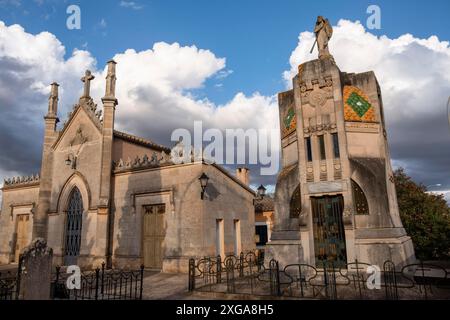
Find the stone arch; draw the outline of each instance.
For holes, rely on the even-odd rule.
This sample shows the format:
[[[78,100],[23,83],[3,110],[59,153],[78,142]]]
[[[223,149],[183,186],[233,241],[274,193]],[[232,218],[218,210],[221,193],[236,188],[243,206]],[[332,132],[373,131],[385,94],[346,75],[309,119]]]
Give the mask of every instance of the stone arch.
[[[376,224],[380,226],[387,227],[391,227],[391,222],[386,214],[389,213],[389,204],[387,200],[386,169],[384,159],[352,158],[350,161],[352,172],[351,179],[356,182],[364,193],[367,199],[370,216],[370,223]]]
[[[295,190],[299,185],[298,172],[298,164],[294,164],[290,166],[283,169],[279,174],[275,192],[275,202],[274,206],[275,210],[275,228],[282,230],[294,230],[299,229],[299,224],[298,217],[291,217],[290,212],[290,207],[292,196]]]
[[[61,248],[61,263],[66,264],[67,262],[67,234],[68,212],[71,199],[75,190],[77,190],[81,197],[82,209],[81,218],[80,239],[78,255],[82,255],[82,251],[89,247],[85,233],[85,230],[88,230],[89,219],[87,214],[91,205],[91,193],[87,181],[83,175],[78,172],[74,172],[67,180],[60,192],[57,204],[57,210],[59,217],[57,221],[57,234],[53,236],[56,245]],[[71,264],[77,264],[77,257],[75,254],[73,262],[71,259]]]
[[[57,208],[57,213],[62,213],[66,211],[69,203],[70,197],[74,188],[77,187],[80,192],[82,198],[84,211],[86,212],[91,206],[91,195],[88,183],[84,176],[80,172],[75,172],[66,182],[63,187],[61,191],[58,199]]]

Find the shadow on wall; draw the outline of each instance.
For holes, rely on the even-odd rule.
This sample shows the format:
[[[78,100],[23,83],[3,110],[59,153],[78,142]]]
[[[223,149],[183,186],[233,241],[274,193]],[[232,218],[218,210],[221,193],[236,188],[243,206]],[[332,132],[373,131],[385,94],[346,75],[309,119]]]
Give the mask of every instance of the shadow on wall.
[[[109,238],[109,247],[113,268],[128,269],[138,269],[144,262],[143,234],[144,208],[147,205],[151,205],[155,203],[136,203],[135,196],[137,194],[154,193],[161,189],[161,174],[159,169],[151,172],[151,179],[146,177],[147,173],[131,173],[119,176],[113,176],[113,181],[111,186],[112,192],[110,223],[109,231],[111,234]],[[162,252],[165,252],[165,240],[163,240],[162,247]],[[164,220],[164,231],[167,232],[167,222]]]
[[[214,183],[208,183],[208,184],[205,191],[205,200],[212,201],[216,200],[221,194],[220,194],[219,190],[215,187]],[[194,181],[197,183],[198,185],[198,181]]]
[[[373,221],[371,222],[382,227],[394,227],[393,222],[389,220],[389,215],[384,214],[389,212],[389,207],[387,195],[386,176],[386,167],[384,159],[358,158],[350,158],[350,164],[353,172],[352,174],[352,178],[360,187],[364,192],[368,202],[370,215],[370,219],[380,219],[384,217],[383,221]]]

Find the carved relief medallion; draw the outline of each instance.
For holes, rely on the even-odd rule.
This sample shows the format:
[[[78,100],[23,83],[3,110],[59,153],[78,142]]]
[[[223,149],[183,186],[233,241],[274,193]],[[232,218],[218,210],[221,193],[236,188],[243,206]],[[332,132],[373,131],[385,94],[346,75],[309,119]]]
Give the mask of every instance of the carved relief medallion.
[[[309,96],[309,103],[314,107],[318,107],[322,106],[326,103],[327,99],[327,93],[322,90],[315,90],[311,92]]]

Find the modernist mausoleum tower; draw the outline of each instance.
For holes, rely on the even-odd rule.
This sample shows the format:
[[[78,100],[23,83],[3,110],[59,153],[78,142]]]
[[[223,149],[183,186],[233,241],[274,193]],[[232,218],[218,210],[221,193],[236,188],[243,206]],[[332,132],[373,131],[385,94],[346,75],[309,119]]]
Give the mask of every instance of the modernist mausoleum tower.
[[[384,261],[391,260],[397,265],[415,260],[412,241],[407,235],[400,219],[385,127],[381,90],[373,71],[358,74],[341,72],[328,50],[328,42],[332,34],[332,28],[326,19],[319,17],[315,29],[319,51],[319,59],[300,64],[298,73],[293,79],[293,89],[279,94],[279,110],[280,118],[283,168],[278,177],[275,199],[275,225],[267,250],[268,258],[274,258],[284,265],[298,262],[321,266],[323,261],[333,261],[337,267],[357,260],[382,266]]]

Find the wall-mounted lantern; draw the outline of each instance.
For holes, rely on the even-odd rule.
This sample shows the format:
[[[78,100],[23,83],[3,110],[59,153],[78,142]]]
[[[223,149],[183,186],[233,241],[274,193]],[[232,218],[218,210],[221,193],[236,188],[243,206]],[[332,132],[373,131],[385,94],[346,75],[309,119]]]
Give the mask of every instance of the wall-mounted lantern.
[[[199,179],[201,187],[201,199],[204,200],[204,195],[206,188],[208,184],[209,178],[205,173],[202,173],[202,174]]]
[[[67,157],[66,161],[65,159],[65,163],[67,166],[71,166],[71,169],[75,170],[77,165],[77,157],[72,154],[69,154]]]
[[[253,201],[254,206],[256,202],[257,201],[262,200],[265,196],[266,192],[266,188],[262,185],[259,187],[258,187],[256,196],[254,200]]]
[[[266,189],[262,184],[257,190],[258,197],[262,198],[261,199],[265,196],[266,190]]]

